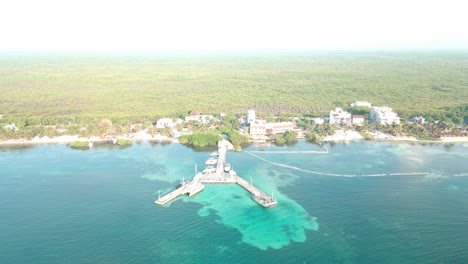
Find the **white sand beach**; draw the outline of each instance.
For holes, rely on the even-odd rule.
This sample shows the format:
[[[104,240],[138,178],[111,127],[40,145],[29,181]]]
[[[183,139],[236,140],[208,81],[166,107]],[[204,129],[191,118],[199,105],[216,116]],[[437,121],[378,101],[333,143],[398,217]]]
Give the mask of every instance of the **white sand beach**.
[[[403,141],[418,141],[417,138],[416,138],[412,136],[395,136],[377,131],[378,132],[371,132],[367,133],[374,139],[381,140]]]
[[[468,137],[441,137],[441,140],[439,141],[446,143],[457,143],[468,142]]]
[[[330,141],[344,141],[359,140],[365,138],[358,133],[359,132],[348,130],[347,131],[341,130],[337,130],[336,129],[335,134],[328,136],[325,137],[323,141],[329,142]]]

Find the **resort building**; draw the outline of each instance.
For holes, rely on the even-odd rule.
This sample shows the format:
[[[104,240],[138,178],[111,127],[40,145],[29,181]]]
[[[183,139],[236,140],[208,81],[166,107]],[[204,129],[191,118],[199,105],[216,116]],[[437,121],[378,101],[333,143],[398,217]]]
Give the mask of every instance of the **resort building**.
[[[352,124],[355,125],[360,125],[364,124],[364,122],[365,120],[363,115],[352,115]]]
[[[256,115],[255,110],[248,110],[247,121],[248,124],[251,124],[256,122]]]
[[[369,102],[365,101],[355,101],[349,104],[351,105],[349,106],[354,107],[366,107],[371,108],[372,106],[373,105]]]
[[[325,123],[325,119],[320,117],[315,117],[310,119],[316,124],[321,125]]]
[[[260,124],[266,124],[267,122],[266,123],[266,119],[263,115],[262,117],[258,118],[255,123]]]
[[[157,120],[156,124],[156,128],[161,129],[163,129],[167,127],[173,127],[174,125],[173,119],[171,118],[162,118],[158,120]]]
[[[253,135],[265,135],[266,133],[266,126],[265,124],[261,124],[251,123],[249,133]]]
[[[276,123],[266,123],[266,134],[274,134],[283,133],[288,131],[292,131],[294,128],[294,123],[292,122],[280,122]]]
[[[201,115],[200,111],[196,109],[195,109],[191,111],[189,116],[185,116],[184,119],[187,122],[191,121],[205,124],[213,120],[215,116],[211,115]]]
[[[330,111],[330,115],[329,122],[331,124],[340,124],[351,125],[351,115],[350,113],[345,111],[341,108],[335,108],[335,110]]]
[[[370,119],[374,122],[380,124],[398,124],[400,123],[400,119],[397,114],[393,112],[392,108],[386,106],[380,107],[371,106],[370,117]]]
[[[190,121],[199,122],[200,120],[200,114],[201,114],[199,110],[195,109],[194,109],[190,112],[189,116],[185,116],[184,120],[187,122]]]
[[[275,134],[284,133],[288,131],[293,131],[294,129],[294,123],[292,122],[278,122],[276,123],[260,123],[262,124],[255,123],[251,123],[250,125],[250,129],[249,133],[253,135],[271,135]]]

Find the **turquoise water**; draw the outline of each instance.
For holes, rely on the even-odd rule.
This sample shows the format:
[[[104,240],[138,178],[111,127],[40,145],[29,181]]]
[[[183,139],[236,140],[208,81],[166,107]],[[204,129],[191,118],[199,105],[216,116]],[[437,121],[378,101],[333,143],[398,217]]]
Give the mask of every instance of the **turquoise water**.
[[[210,151],[196,151],[177,144],[160,144],[140,143],[128,148],[100,146],[84,151],[73,150],[64,145],[47,145],[24,147],[1,147],[0,153],[0,263],[468,263],[468,253],[468,144],[441,145],[375,142],[356,142],[347,144],[328,145],[330,154],[278,154],[254,153],[269,162],[291,166],[298,169],[281,167],[256,158],[246,153],[228,153],[228,159],[236,172],[268,193],[273,192],[279,203],[277,207],[266,209],[257,205],[241,187],[234,185],[208,185],[198,196],[181,198],[167,206],[160,207],[153,205],[160,189],[162,193],[170,191],[181,179],[193,176],[195,163],[202,166]],[[321,150],[316,146],[303,142],[287,147],[250,147],[246,150]],[[400,176],[376,176],[344,177],[315,174],[307,171],[352,175],[387,174],[400,173]],[[408,175],[415,172],[425,172],[423,176]]]

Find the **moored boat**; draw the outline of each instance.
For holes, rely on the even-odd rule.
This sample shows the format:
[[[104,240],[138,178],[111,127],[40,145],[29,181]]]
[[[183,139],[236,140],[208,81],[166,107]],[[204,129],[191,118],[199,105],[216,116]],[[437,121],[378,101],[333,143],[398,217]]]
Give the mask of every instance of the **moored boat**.
[[[210,157],[209,159],[205,161],[205,165],[210,166],[217,164],[217,159],[212,158]]]
[[[210,166],[206,167],[203,171],[203,173],[212,173],[216,172],[216,168],[212,166]]]
[[[229,172],[231,169],[231,167],[229,163],[225,163],[224,166],[224,170],[225,172]]]
[[[213,152],[209,155],[209,159],[205,161],[205,165],[208,166],[212,166],[216,164],[217,164],[218,160],[219,153],[217,152]]]

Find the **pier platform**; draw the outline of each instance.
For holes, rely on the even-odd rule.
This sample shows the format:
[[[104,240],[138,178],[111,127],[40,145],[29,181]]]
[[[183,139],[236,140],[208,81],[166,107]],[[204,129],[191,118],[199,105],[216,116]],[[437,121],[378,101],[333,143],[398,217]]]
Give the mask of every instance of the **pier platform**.
[[[277,201],[250,183],[239,176],[226,162],[226,157],[228,146],[223,140],[218,143],[218,153],[219,153],[216,167],[216,171],[205,171],[204,173],[198,172],[191,181],[182,181],[181,186],[171,192],[159,197],[155,202],[158,205],[164,205],[182,195],[192,196],[200,192],[204,189],[204,184],[237,184],[239,185],[251,194],[252,199],[260,205],[264,207],[271,207],[277,205]]]

